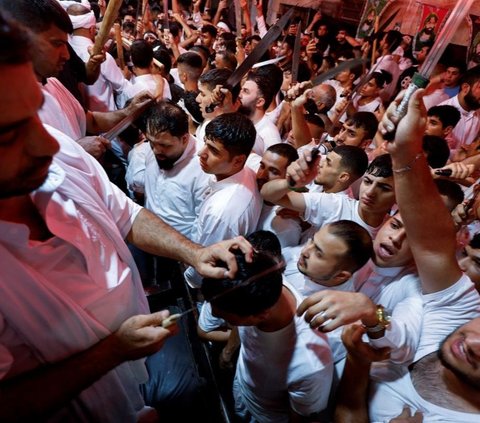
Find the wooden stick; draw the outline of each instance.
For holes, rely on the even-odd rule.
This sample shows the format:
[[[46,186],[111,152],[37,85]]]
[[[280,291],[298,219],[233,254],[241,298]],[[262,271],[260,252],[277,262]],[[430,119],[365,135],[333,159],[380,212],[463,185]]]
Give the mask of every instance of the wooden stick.
[[[115,23],[114,25],[115,35],[117,50],[117,54],[120,68],[123,70],[125,66],[123,44],[120,25],[119,23]]]
[[[104,18],[103,18],[101,27],[95,39],[95,43],[93,49],[93,54],[100,54],[103,49],[105,44],[109,37],[110,30],[112,26],[118,15],[119,10],[124,0],[110,0],[106,10]]]

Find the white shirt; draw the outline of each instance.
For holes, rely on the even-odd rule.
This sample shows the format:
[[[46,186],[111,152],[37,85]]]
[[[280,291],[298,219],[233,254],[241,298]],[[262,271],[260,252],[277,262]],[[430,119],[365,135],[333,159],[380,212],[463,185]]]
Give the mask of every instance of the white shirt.
[[[210,176],[209,186],[205,193],[205,198],[201,205],[196,224],[196,233],[194,241],[205,246],[240,235],[247,235],[255,230],[261,210],[262,201],[257,189],[255,173],[245,166],[241,171],[220,181],[216,180],[215,176]],[[199,287],[201,283],[201,276],[190,266],[185,273],[186,280],[192,287]]]
[[[465,144],[468,145],[472,143],[476,138],[480,131],[480,110],[471,111],[469,112],[463,109],[458,100],[458,95],[457,95],[439,104],[441,105],[449,105],[453,106],[459,110],[461,116],[459,121],[451,133],[451,136],[455,143],[455,150]]]
[[[257,137],[261,137],[263,140],[265,150],[272,145],[277,144],[282,142],[279,131],[277,127],[267,115],[264,115],[262,119],[254,125],[257,132]]]
[[[209,176],[201,169],[197,152],[195,139],[190,137],[188,144],[182,155],[175,163],[173,168],[169,170],[160,169],[149,143],[145,142],[132,151],[126,177],[129,188],[135,191],[145,193],[145,207],[191,240],[194,233],[195,223],[205,191],[208,185]]]
[[[88,109],[92,111],[107,112],[117,110],[114,98],[114,93],[120,93],[130,85],[129,81],[125,79],[121,71],[117,65],[114,58],[108,53],[105,54],[106,60],[100,65],[100,74],[94,85],[83,85],[88,97]],[[86,63],[91,58],[87,48],[95,43],[88,38],[83,36],[74,35],[69,37],[70,44],[79,57]]]
[[[364,222],[358,213],[359,201],[338,193],[303,193],[306,206],[304,214],[304,219],[316,227],[319,228],[328,223],[344,219],[354,221],[367,230],[373,239],[381,226],[374,228]]]
[[[244,405],[257,421],[266,423],[289,422],[289,407],[298,413],[305,416],[322,410],[326,407],[331,385],[333,368],[329,346],[325,335],[310,328],[303,318],[295,315],[291,323],[278,331],[264,332],[253,326],[238,327],[241,346],[235,378],[234,396],[239,403]],[[294,295],[298,306],[303,298],[285,281],[283,286]]]
[[[39,116],[42,122],[55,128],[68,136],[74,140],[78,140],[86,135],[86,115],[81,105],[78,101],[67,89],[60,81],[55,78],[48,78],[47,83],[41,87],[44,97],[44,102],[39,112]]]
[[[153,75],[149,74],[136,76],[133,80],[133,83],[124,89],[122,93],[117,97],[117,103],[120,108],[124,108],[126,103],[137,94],[143,91],[146,91],[153,95],[155,95],[157,88],[156,80],[154,79]],[[171,93],[169,85],[167,80],[163,78],[164,83],[163,94],[163,99],[171,99]]]
[[[480,297],[473,284],[465,274],[460,279],[453,285],[441,291],[423,296],[425,305],[420,341],[414,360],[415,362],[438,349],[441,342],[451,333],[460,326],[480,316]],[[413,411],[420,410],[424,415],[423,422],[478,422],[478,414],[463,413],[445,409],[424,400],[417,393],[412,383],[407,366],[395,366],[396,379],[377,381],[371,391],[370,406],[370,415],[371,421],[378,422],[388,421],[392,418],[399,415],[404,405],[410,406]]]
[[[48,362],[56,362],[90,347],[117,329],[125,319],[135,314],[149,312],[139,275],[132,257],[123,241],[141,208],[130,200],[110,182],[99,164],[72,140],[52,128],[46,127],[60,143],[60,152],[55,156],[46,182],[30,196],[54,237],[44,241],[29,241],[29,228],[23,224],[0,221],[0,261],[2,268],[0,279],[2,294],[0,299],[0,376],[19,374]],[[136,412],[143,407],[143,401],[137,385],[145,381],[147,374],[142,361],[124,363],[109,372],[81,393],[66,407],[58,411],[49,421],[110,422],[136,422]]]
[[[266,230],[275,233],[279,240],[282,248],[298,245],[302,229],[298,220],[298,219],[282,217],[276,214],[281,208],[280,206],[268,205],[263,202],[263,205],[257,227],[257,230]]]

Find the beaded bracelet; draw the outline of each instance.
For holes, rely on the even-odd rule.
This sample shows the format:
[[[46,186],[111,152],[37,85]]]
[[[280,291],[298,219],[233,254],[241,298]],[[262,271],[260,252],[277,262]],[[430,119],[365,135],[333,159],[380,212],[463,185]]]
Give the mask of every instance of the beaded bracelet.
[[[393,173],[398,174],[399,174],[411,171],[413,166],[418,159],[424,156],[424,154],[423,152],[419,152],[415,157],[407,166],[397,169],[392,169]]]

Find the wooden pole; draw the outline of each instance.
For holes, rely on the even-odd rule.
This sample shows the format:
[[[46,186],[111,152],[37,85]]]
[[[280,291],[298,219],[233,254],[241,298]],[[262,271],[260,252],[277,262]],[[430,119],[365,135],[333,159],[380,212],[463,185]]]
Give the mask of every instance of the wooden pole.
[[[109,37],[110,31],[118,15],[119,10],[124,0],[110,0],[106,10],[105,15],[102,21],[102,24],[98,33],[95,39],[93,50],[93,54],[100,54],[102,51],[105,44]]]

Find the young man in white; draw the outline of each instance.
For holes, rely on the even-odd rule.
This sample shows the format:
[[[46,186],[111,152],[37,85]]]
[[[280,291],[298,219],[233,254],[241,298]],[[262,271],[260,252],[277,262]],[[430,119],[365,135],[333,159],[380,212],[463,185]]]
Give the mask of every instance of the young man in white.
[[[331,387],[333,365],[329,346],[325,335],[314,331],[300,318],[296,317],[295,311],[302,298],[292,286],[282,280],[282,262],[279,263],[269,255],[263,252],[255,253],[253,263],[248,263],[240,256],[238,260],[240,270],[234,280],[230,279],[218,280],[204,279],[202,291],[207,301],[211,302],[213,315],[224,319],[232,325],[238,326],[241,346],[234,383],[235,413],[244,421],[256,421],[264,423],[285,423],[307,417],[314,413],[320,412],[326,407]]]
[[[395,369],[397,377],[393,381],[381,380],[373,385],[369,402],[369,410],[351,402],[355,398],[364,402],[364,392],[354,392],[355,388],[365,388],[364,382],[349,387],[349,404],[344,403],[338,411],[345,415],[341,419],[346,419],[351,410],[355,410],[355,421],[386,421],[399,415],[406,404],[413,412],[420,411],[423,415],[423,421],[477,422],[480,409],[478,394],[479,380],[478,376],[479,314],[480,298],[471,280],[461,272],[455,256],[456,244],[454,226],[450,215],[444,207],[432,180],[429,169],[422,151],[422,139],[426,118],[420,92],[413,95],[409,103],[408,114],[397,124],[395,140],[387,146],[396,170],[395,189],[399,207],[415,261],[422,283],[423,296],[426,303],[437,303],[433,313],[425,313],[419,345],[411,366],[400,366]],[[344,374],[347,384],[353,369],[357,375],[368,376],[368,367],[358,366],[359,362],[350,358]],[[394,103],[386,113],[380,126],[381,131],[392,130],[398,121],[394,115],[395,109]],[[436,210],[434,219],[424,210]],[[355,344],[367,354],[357,337]],[[417,195],[412,196],[413,189]]]
[[[255,230],[261,210],[262,202],[256,184],[255,174],[245,163],[255,141],[256,132],[252,122],[244,116],[238,113],[224,113],[211,121],[206,127],[205,142],[203,147],[198,153],[202,170],[210,176],[209,184],[197,218],[194,241],[208,245],[218,241],[241,235],[245,235]],[[201,276],[191,267],[185,271],[185,277],[190,286],[199,287],[201,283]]]

